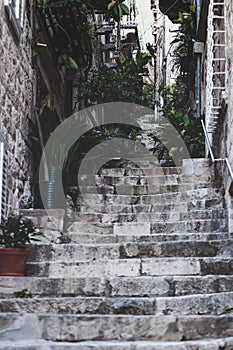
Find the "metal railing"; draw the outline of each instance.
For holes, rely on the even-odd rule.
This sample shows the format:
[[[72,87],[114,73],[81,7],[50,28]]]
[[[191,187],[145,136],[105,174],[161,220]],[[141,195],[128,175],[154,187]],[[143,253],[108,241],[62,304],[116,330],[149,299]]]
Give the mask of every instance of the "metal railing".
[[[228,158],[215,158],[214,155],[213,151],[209,138],[205,125],[202,119],[201,122],[205,137],[206,141],[206,144],[209,151],[210,156],[212,163],[214,163],[220,161],[224,161],[226,163],[229,174],[230,178],[231,176],[231,180],[233,183],[233,171]],[[233,190],[232,185],[229,191],[232,192]]]
[[[223,97],[222,93],[226,86],[226,70],[225,39],[225,7],[224,0],[210,0],[208,10],[208,26],[206,46],[207,54],[207,67],[206,86],[207,84],[206,93],[206,101],[205,105],[206,115],[206,129],[209,133],[213,133],[216,130],[218,117],[222,102]]]

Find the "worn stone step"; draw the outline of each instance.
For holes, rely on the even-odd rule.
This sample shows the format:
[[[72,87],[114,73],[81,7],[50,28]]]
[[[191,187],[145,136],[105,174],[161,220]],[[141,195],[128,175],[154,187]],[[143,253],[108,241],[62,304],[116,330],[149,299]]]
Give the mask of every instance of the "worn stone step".
[[[187,183],[176,183],[168,184],[159,182],[154,184],[131,184],[133,185],[125,184],[115,184],[117,185],[112,184],[95,186],[96,185],[84,186],[79,186],[79,190],[82,195],[87,194],[96,194],[94,193],[105,195],[110,194],[115,195],[113,194],[122,195],[147,195],[160,194],[172,192],[183,192],[196,190],[204,188],[205,189],[212,188],[212,183],[201,182],[195,183],[191,182]]]
[[[105,235],[106,234],[74,233],[69,233],[67,236],[71,243],[75,243],[84,244],[82,243],[90,244],[88,243],[104,244],[128,242],[152,242],[185,241],[204,241],[219,240],[221,241],[229,239],[229,235],[228,232],[206,233],[200,232],[202,233],[175,233],[169,234],[163,233],[165,234],[149,234],[145,235],[141,234],[119,234],[115,235],[111,234]]]
[[[132,222],[134,223],[128,222],[124,222],[120,223],[115,221],[113,228],[113,233],[117,235],[120,234],[127,234],[133,230],[138,233],[143,235],[150,234],[161,233],[165,233],[170,234],[180,232],[178,233],[213,232],[227,232],[226,225],[226,219],[207,219],[205,220],[194,220],[188,221],[190,220],[176,221],[159,221],[153,222],[151,221],[142,225],[141,227],[140,223]]]
[[[29,262],[33,262],[54,261],[59,262],[94,261],[114,259],[120,259],[150,257],[213,257],[217,256],[228,257],[233,257],[233,240],[228,240],[226,241],[213,241],[209,242],[205,241],[193,241],[149,242],[139,242],[103,244],[51,244],[39,244],[32,246]]]
[[[180,174],[181,172],[181,168],[179,167],[164,167],[157,165],[158,166],[148,167],[144,167],[141,165],[140,167],[132,166],[128,166],[124,168],[104,168],[100,169],[98,173],[99,173],[100,176],[148,176],[165,175]]]
[[[67,226],[67,231],[70,233],[74,232],[77,233],[87,233],[106,234],[112,234],[113,232],[113,225],[111,224],[98,223],[84,222],[80,222],[73,220],[71,222],[70,220],[68,227]]]
[[[143,297],[127,297],[129,298],[121,297],[89,297],[79,296],[75,297],[50,298],[34,298],[26,299],[22,298],[0,299],[0,308],[1,312],[10,313],[26,313],[49,314],[118,314],[141,315],[151,315],[155,314],[155,298]]]
[[[110,204],[114,205],[118,205],[125,204],[123,205],[138,204],[142,205],[153,204],[160,205],[175,204],[181,202],[191,203],[200,200],[208,200],[206,201],[218,200],[222,205],[223,201],[223,196],[220,190],[213,188],[202,188],[194,190],[190,190],[183,192],[170,192],[165,193],[140,195],[108,194],[102,195],[103,194],[85,193],[85,203],[88,203],[90,205]]]
[[[219,219],[224,219],[226,216],[226,211],[223,209],[216,209],[212,210],[208,209],[209,210],[193,210],[188,212],[183,210],[184,211],[180,211],[144,212],[125,212],[125,210],[117,213],[111,212],[106,213],[96,212],[84,212],[78,213],[78,212],[73,215],[73,219],[78,221],[97,222],[127,222],[131,221],[144,222],[152,222],[157,220],[159,221],[163,221],[194,220]]]
[[[131,176],[125,175],[127,176],[121,176],[87,175],[82,175],[78,176],[78,182],[79,186],[90,186],[97,185],[95,186],[106,185],[137,185],[152,184],[150,185],[157,184],[177,184],[180,182],[179,179],[179,175],[177,174],[173,174],[165,175],[167,174],[163,175],[157,175],[151,176],[153,175],[143,176],[144,175],[138,176]]]
[[[113,234],[117,236],[117,235],[136,236],[142,236],[158,234],[182,234],[197,233],[195,234],[208,233],[227,232],[226,223],[227,222],[223,219],[212,220],[201,220],[183,221],[167,222],[161,221],[156,223],[144,222],[139,222],[109,223],[76,221],[70,222],[69,226],[67,229],[67,235],[88,234],[99,235],[97,234],[105,235],[109,235]]]
[[[90,232],[97,233],[109,233],[113,227],[114,234],[123,233],[127,230],[132,229],[135,223],[142,225],[146,222],[150,223],[150,230],[142,233],[144,234],[157,233],[192,232],[215,232],[226,231],[227,227],[227,223],[226,219],[203,219],[181,220],[174,219],[174,220],[157,218],[155,215],[145,214],[138,215],[134,214],[130,215],[118,214],[115,215],[105,214],[90,215],[86,214],[75,214],[74,217],[77,218],[73,220],[77,222],[71,225],[71,227],[67,232],[78,232],[76,223],[79,223],[79,233],[86,233]],[[86,227],[86,222],[89,222],[93,225]],[[98,226],[98,224],[103,224],[107,226]],[[77,221],[78,216],[80,221]],[[84,220],[85,217],[89,220]]]
[[[207,257],[209,258],[179,257],[161,257],[159,258],[130,258],[109,260],[89,261],[82,261],[78,260],[75,262],[59,262],[51,261],[47,262],[29,263],[27,265],[27,275],[33,276],[54,277],[65,277],[70,274],[81,277],[100,277],[102,276],[108,278],[111,276],[118,277],[122,276],[126,277],[147,276],[157,276],[188,275],[215,275],[220,274],[229,275],[232,273],[233,263],[233,258]]]
[[[64,297],[22,298],[0,299],[0,312],[50,314],[102,314],[147,315],[203,315],[210,314],[214,315],[229,314],[233,314],[233,292],[224,293],[206,294],[201,294],[188,296],[174,297],[89,297],[82,296]]]
[[[129,277],[120,277],[111,278],[109,281],[111,288],[111,295],[116,296],[148,296],[153,297],[151,296],[159,297],[157,296],[168,297],[181,296],[197,294],[202,294],[226,292],[232,292],[233,282],[233,275],[226,276],[222,275],[213,276],[215,275],[199,276],[178,276],[174,275],[172,276],[157,277],[155,276],[143,276],[135,278]]]
[[[63,297],[84,296],[127,297],[168,297],[189,295],[196,294],[204,294],[215,293],[232,292],[233,288],[233,275],[183,276],[166,276],[162,277],[158,276],[115,277],[103,278],[103,276],[97,277],[88,277],[90,276],[81,277],[77,276],[72,278],[68,274],[64,278],[60,276],[55,278],[41,277],[9,277],[5,276],[0,278],[0,298],[11,298],[15,297],[15,292],[26,289],[31,291],[33,297]]]
[[[196,176],[194,175],[188,176],[178,173],[164,174],[156,174],[152,175],[149,171],[149,175],[145,170],[145,174],[131,175],[123,174],[111,175],[103,175],[83,174],[78,176],[78,182],[79,186],[87,186],[116,185],[120,186],[125,185],[155,185],[159,184],[164,185],[164,184],[169,185],[195,183],[206,184],[208,188],[211,183],[213,187],[213,182],[208,174],[204,174],[201,176]],[[72,187],[73,192],[77,191],[77,187]]]
[[[191,341],[176,341],[167,342],[155,341],[144,341],[138,340],[137,342],[131,341],[98,341],[64,342],[61,343],[57,342],[39,340],[33,341],[24,340],[20,341],[5,341],[1,342],[0,347],[1,350],[71,350],[75,349],[88,350],[94,350],[92,349],[101,350],[233,350],[233,340],[232,336],[227,338],[222,338],[210,339]]]
[[[233,314],[233,291],[228,293],[205,294],[203,295],[200,294],[188,296],[174,297],[165,297],[155,298],[155,313],[159,315],[196,315],[212,314],[214,315],[229,314]]]
[[[151,223],[151,233],[159,233],[164,232],[168,233],[181,232],[217,232],[226,231],[227,229],[227,224],[225,219],[208,219],[206,220],[186,220],[174,222],[159,222]]]
[[[147,114],[143,116],[138,119],[138,121],[139,123],[144,122],[148,122],[155,123],[155,115],[153,114]]]
[[[200,210],[215,210],[220,209],[224,210],[223,205],[218,199],[208,200],[195,200],[188,202],[187,200],[186,202],[155,204],[131,204],[127,205],[123,204],[112,204],[110,203],[96,204],[92,206],[87,203],[81,204],[79,208],[79,212],[89,213],[93,211],[94,208],[96,212],[108,213],[111,212],[115,213],[119,212],[134,213],[139,213],[141,212],[146,213],[173,211],[183,211],[181,212]]]
[[[76,341],[101,340],[135,341],[139,340],[164,341],[181,341],[206,339],[226,337],[231,337],[233,333],[233,316],[229,315],[219,316],[157,316],[148,315],[144,316],[118,315],[58,315],[28,314],[0,313],[0,320],[1,327],[0,332],[1,341],[26,340],[42,339],[61,342],[68,341],[72,342]]]
[[[211,187],[213,188],[201,188],[192,190],[188,190],[182,193],[183,192],[166,193],[142,196],[140,198],[140,203],[143,204],[157,204],[159,200],[163,203],[175,203],[181,201],[192,202],[190,201],[197,200],[201,200],[205,199],[209,200],[216,199],[218,198],[221,203],[223,200],[222,194],[221,190]],[[114,197],[109,196],[106,198],[113,199],[114,201]]]

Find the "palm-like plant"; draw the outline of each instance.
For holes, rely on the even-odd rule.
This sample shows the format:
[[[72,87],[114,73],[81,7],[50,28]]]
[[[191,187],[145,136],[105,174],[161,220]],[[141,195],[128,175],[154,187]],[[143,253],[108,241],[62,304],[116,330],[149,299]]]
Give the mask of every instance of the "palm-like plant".
[[[194,63],[193,47],[194,39],[196,35],[196,12],[195,7],[193,4],[190,8],[190,12],[180,12],[177,20],[174,21],[179,24],[179,28],[176,32],[175,38],[170,44],[175,46],[174,52],[175,60],[175,64],[180,67],[181,73],[185,73],[189,70],[189,66]],[[185,67],[184,63],[188,63]]]

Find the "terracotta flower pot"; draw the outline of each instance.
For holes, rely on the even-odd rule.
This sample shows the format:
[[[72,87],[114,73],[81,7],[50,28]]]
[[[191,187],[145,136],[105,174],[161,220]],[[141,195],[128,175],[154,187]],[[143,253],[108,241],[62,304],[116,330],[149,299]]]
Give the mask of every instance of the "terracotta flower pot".
[[[0,275],[3,276],[23,276],[26,264],[30,251],[29,249],[9,248],[0,248]]]

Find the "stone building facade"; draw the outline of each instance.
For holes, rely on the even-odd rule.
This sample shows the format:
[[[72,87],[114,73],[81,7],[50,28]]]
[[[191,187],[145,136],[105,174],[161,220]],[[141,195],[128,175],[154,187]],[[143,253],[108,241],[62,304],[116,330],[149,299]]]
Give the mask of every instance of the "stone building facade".
[[[233,33],[233,4],[231,0],[224,0],[225,35],[223,44],[225,45],[225,88],[222,93],[221,109],[219,115],[218,122],[218,126],[215,131],[213,135],[213,140],[214,150],[217,157],[227,157],[233,170]],[[229,219],[229,226],[230,232],[233,232],[233,202],[232,197],[233,193],[232,188],[233,179],[229,175],[229,171],[225,165],[223,174],[226,186],[226,202],[228,207],[229,213],[228,217]]]
[[[228,106],[224,120],[225,128],[225,132],[226,136],[222,140],[222,144],[225,145],[226,143],[226,151],[230,161],[233,167],[233,112],[232,114],[233,108],[233,33],[233,3],[229,0],[225,0],[225,13],[227,14],[226,19],[226,84],[227,88],[226,95],[226,103]]]
[[[203,43],[202,62],[202,112],[205,116],[205,122],[208,135],[213,152],[214,158],[219,160],[214,163],[216,174],[216,181],[225,185],[225,195],[226,205],[228,209],[228,216],[229,232],[233,232],[233,218],[232,185],[233,180],[229,174],[226,159],[227,158],[231,167],[233,168],[233,117],[232,113],[233,109],[232,93],[233,83],[233,73],[232,69],[233,45],[232,27],[233,15],[233,5],[231,0],[201,0],[200,19],[197,35],[197,40]],[[208,149],[206,149],[207,156],[209,154]]]
[[[19,207],[24,207],[28,205],[30,200],[30,164],[28,150],[26,143],[26,139],[28,132],[28,124],[27,119],[30,115],[32,95],[32,89],[33,73],[31,65],[31,31],[29,15],[30,11],[23,1],[15,1],[15,6],[23,5],[17,8],[13,8],[12,3],[0,0],[0,5],[0,101],[0,130],[1,136],[5,141],[9,148],[8,157],[8,198],[7,213],[12,210],[17,211]]]

